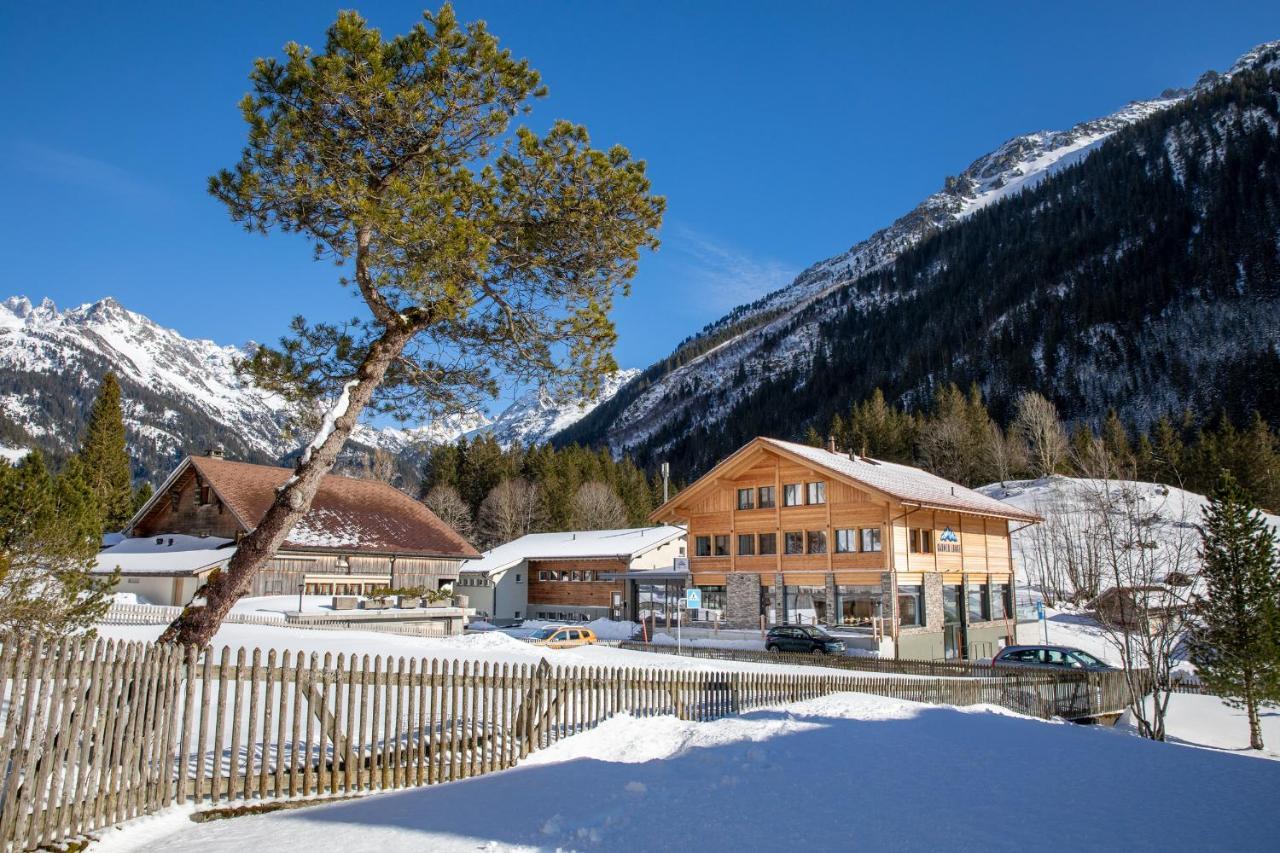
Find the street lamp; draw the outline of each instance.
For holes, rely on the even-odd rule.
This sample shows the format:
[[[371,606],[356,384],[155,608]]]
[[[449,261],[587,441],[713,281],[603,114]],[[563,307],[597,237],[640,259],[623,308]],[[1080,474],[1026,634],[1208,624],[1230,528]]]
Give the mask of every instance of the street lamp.
[[[303,609],[303,595],[305,588],[305,582],[299,582],[297,586],[298,590],[298,610],[300,616]]]

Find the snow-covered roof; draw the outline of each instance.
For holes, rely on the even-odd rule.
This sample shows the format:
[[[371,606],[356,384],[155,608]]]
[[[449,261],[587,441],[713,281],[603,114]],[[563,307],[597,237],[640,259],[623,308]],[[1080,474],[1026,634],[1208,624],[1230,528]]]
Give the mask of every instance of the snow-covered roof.
[[[764,443],[784,450],[908,504],[915,504],[928,508],[944,509],[1032,521],[1039,520],[1037,515],[992,498],[919,468],[850,454],[834,453],[822,448],[764,437]]]
[[[233,540],[215,537],[200,537],[177,534],[167,534],[163,536],[128,538],[99,552],[96,563],[91,572],[97,574],[108,574],[119,568],[124,575],[188,576],[225,564],[235,552]]]
[[[668,525],[660,525],[655,527],[586,531],[570,531],[530,534],[484,552],[481,559],[464,564],[460,570],[465,573],[490,574],[510,568],[526,560],[583,559],[600,559],[617,558],[631,560],[652,549],[673,541],[685,535],[685,528]]]

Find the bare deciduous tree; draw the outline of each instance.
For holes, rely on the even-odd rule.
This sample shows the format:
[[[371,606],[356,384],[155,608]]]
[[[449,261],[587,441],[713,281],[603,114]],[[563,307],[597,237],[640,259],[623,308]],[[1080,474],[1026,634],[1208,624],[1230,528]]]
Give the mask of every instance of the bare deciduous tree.
[[[625,526],[627,518],[626,508],[615,490],[607,484],[597,481],[592,481],[583,484],[576,492],[572,502],[572,514],[574,526],[579,529],[590,530],[617,529]]]
[[[433,487],[422,500],[432,512],[444,522],[469,541],[474,532],[474,523],[470,509],[454,486],[442,484]]]
[[[1174,497],[1167,487],[1137,482],[1133,468],[1121,469],[1100,439],[1095,439],[1077,466],[1091,477],[1085,481],[1085,499],[1092,514],[1101,590],[1112,590],[1120,606],[1098,608],[1097,618],[1109,642],[1122,657],[1130,701],[1130,711],[1142,736],[1157,740],[1165,740],[1167,711],[1172,685],[1172,671],[1192,620],[1191,597],[1200,569],[1198,520],[1180,493]]]
[[[1010,430],[1025,447],[1028,461],[1037,477],[1052,476],[1067,458],[1068,444],[1067,436],[1055,405],[1037,392],[1025,392],[1018,398],[1017,411]]]
[[[478,527],[483,546],[487,548],[507,542],[538,530],[543,518],[543,510],[541,493],[537,485],[520,478],[503,481],[493,488],[483,501],[479,509]]]

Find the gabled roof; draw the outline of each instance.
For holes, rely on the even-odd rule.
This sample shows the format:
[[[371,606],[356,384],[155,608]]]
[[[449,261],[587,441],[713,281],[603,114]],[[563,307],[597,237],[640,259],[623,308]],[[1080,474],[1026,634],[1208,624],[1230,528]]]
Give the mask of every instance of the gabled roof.
[[[222,565],[236,553],[231,539],[212,537],[200,537],[178,534],[166,536],[126,538],[100,551],[95,564],[90,570],[93,574],[109,574],[119,568],[124,576],[148,575],[158,577],[192,576]]]
[[[804,465],[820,469],[853,485],[906,506],[950,511],[1030,522],[1041,521],[1038,515],[1002,502],[918,468],[859,456],[831,452],[825,449],[766,437],[758,437],[725,459],[687,489],[652,513],[650,519],[669,517],[670,507],[687,498],[690,491],[723,476],[754,450],[763,449]]]
[[[284,550],[361,552],[456,559],[476,559],[480,553],[424,505],[386,483],[326,474],[307,514],[296,524],[285,543]],[[127,531],[147,515],[186,469],[193,468],[246,530],[253,530],[274,501],[278,490],[293,476],[290,469],[228,460],[214,457],[187,457],[128,524]]]
[[[460,571],[489,575],[512,567],[526,560],[591,559],[611,559],[632,560],[651,550],[683,537],[686,532],[682,527],[661,525],[657,527],[587,531],[571,531],[529,534],[485,552],[480,560],[466,564]]]

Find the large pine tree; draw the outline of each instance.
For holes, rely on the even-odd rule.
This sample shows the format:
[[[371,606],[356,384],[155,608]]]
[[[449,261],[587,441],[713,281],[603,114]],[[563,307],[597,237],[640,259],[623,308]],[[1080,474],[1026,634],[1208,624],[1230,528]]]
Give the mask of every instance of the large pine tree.
[[[132,486],[131,466],[126,447],[120,386],[115,374],[108,372],[104,377],[92,409],[79,458],[93,494],[96,498],[102,516],[103,532],[119,530],[128,521],[134,510],[135,498]]]
[[[1247,709],[1252,749],[1264,748],[1259,720],[1259,705],[1280,700],[1280,575],[1277,571],[1274,537],[1257,510],[1249,504],[1234,477],[1225,473],[1206,513],[1202,534],[1203,592],[1196,601],[1201,622],[1190,641],[1191,657],[1206,685],[1230,705]]]

